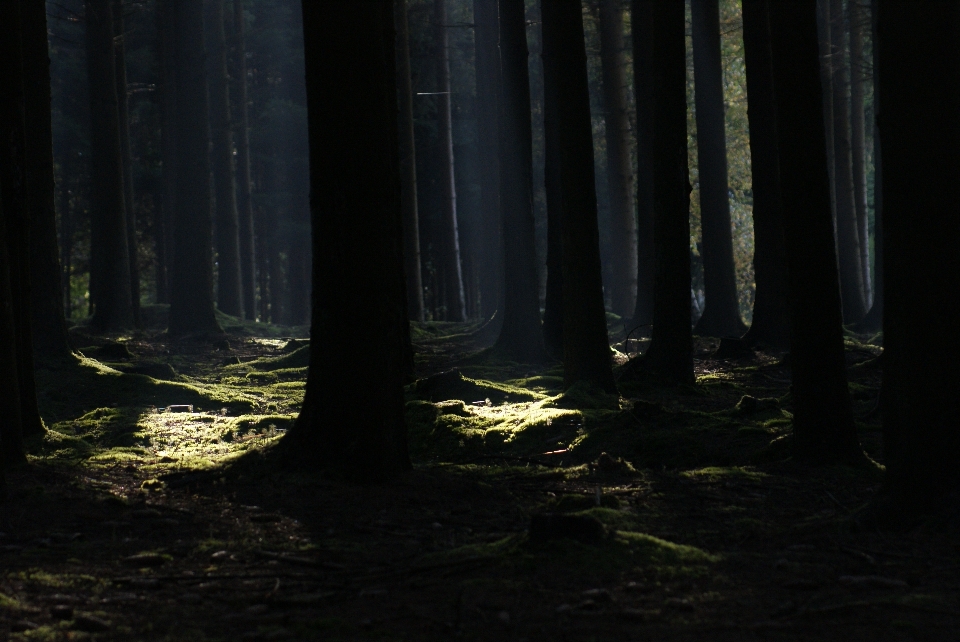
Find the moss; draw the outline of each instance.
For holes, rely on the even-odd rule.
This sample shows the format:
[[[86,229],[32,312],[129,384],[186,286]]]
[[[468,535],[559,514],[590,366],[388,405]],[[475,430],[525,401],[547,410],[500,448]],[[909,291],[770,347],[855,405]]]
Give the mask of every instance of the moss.
[[[555,397],[550,401],[551,405],[561,408],[580,409],[620,410],[620,398],[616,395],[608,394],[593,384],[583,381],[576,383],[561,394]]]
[[[730,480],[741,481],[746,481],[758,483],[767,478],[767,474],[754,470],[749,467],[740,467],[736,466],[724,467],[718,467],[714,466],[687,471],[681,473],[682,477],[704,481],[715,482]]]

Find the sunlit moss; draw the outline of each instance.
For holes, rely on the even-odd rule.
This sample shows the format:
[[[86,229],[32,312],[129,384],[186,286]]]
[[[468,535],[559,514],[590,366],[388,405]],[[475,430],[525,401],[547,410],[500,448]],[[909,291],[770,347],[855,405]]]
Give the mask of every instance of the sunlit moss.
[[[682,472],[681,476],[693,479],[714,482],[728,480],[759,482],[770,476],[765,473],[760,472],[748,467],[740,467],[736,466],[724,467],[718,467],[714,466]]]

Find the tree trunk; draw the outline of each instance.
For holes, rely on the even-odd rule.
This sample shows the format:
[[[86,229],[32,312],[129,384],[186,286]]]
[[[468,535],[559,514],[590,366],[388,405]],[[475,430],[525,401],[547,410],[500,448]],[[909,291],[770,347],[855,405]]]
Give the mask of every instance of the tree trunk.
[[[699,168],[700,203],[705,294],[705,309],[695,328],[698,334],[719,337],[739,337],[744,333],[745,327],[740,316],[733,253],[729,202],[725,131],[725,114],[718,0],[691,0],[692,34],[695,81],[695,95]]]
[[[331,467],[350,478],[368,482],[392,478],[411,467],[407,453],[403,384],[405,337],[409,335],[402,256],[402,214],[396,84],[394,15],[392,3],[366,1],[343,3],[303,3],[310,137],[314,274],[311,361],[302,413],[284,441],[289,459],[306,468]],[[378,394],[372,399],[366,391],[371,372],[377,372]],[[357,298],[357,291],[371,294]]]
[[[853,323],[862,319],[866,312],[863,284],[859,236],[855,203],[852,167],[849,89],[849,69],[846,63],[846,37],[842,0],[830,0],[831,36],[831,53],[833,64],[833,105],[835,160],[836,228],[844,322]]]
[[[244,318],[243,292],[240,265],[239,226],[233,153],[234,149],[231,125],[227,49],[224,22],[224,0],[213,0],[207,4],[208,14],[207,33],[210,37],[210,53],[208,58],[209,112],[212,145],[211,152],[215,197],[215,248],[217,256],[217,306],[222,312],[240,318]]]
[[[864,298],[865,304],[869,306],[872,301],[872,288],[869,235],[866,172],[866,130],[864,96],[864,45],[863,32],[866,12],[860,3],[864,0],[849,0],[848,5],[850,44],[850,62],[849,66],[850,84],[852,177],[863,283]]]
[[[881,100],[878,115],[884,155],[885,295],[890,301],[884,320],[884,376],[881,392],[886,479],[876,506],[881,527],[898,528],[911,527],[919,515],[948,509],[950,520],[955,516],[960,479],[956,465],[960,452],[957,428],[960,346],[955,327],[960,311],[960,300],[954,295],[960,287],[960,182],[960,125],[955,117],[960,109],[960,62],[955,49],[960,33],[960,11],[956,2],[880,0],[876,44],[879,54]]]
[[[419,218],[417,196],[416,152],[413,107],[413,91],[412,86],[407,4],[407,0],[397,0],[395,5],[397,30],[398,86],[400,113],[400,142],[404,235],[404,253],[408,308],[411,320],[424,321],[424,311],[419,232]]]
[[[556,108],[556,121],[553,133],[559,138],[554,147],[559,154],[561,206],[562,274],[564,387],[568,387],[583,380],[613,394],[617,391],[611,368],[611,356],[607,332],[600,258],[589,91],[581,0],[548,0],[542,4],[542,26],[544,94],[554,96]]]
[[[751,157],[755,246],[754,265],[756,290],[752,324],[744,338],[749,345],[765,348],[784,349],[789,348],[789,326],[783,209],[781,197],[775,98],[774,93],[769,20],[769,0],[744,0],[742,7],[744,47],[748,93],[748,111]]]
[[[654,96],[652,3],[647,0],[632,0],[631,9],[634,85],[637,116],[637,264],[638,270],[636,303],[632,322],[643,336],[648,336],[653,317],[654,283],[655,268],[653,230],[654,203],[653,198],[653,143],[654,125],[653,114]]]
[[[30,217],[30,275],[32,340],[35,356],[43,360],[65,360],[71,357],[71,349],[64,317],[64,301],[56,222],[56,189],[54,175],[51,109],[50,66],[45,3],[34,0],[21,2],[22,39],[25,110],[26,154],[26,204]],[[70,216],[64,206],[62,214],[66,221]],[[65,183],[61,189],[65,195],[68,191]],[[64,171],[64,184],[70,176]]]
[[[624,55],[624,19],[622,2],[618,0],[601,0],[599,6],[599,34],[606,140],[607,178],[610,197],[612,250],[611,265],[613,276],[610,286],[613,312],[624,317],[631,315],[635,309],[637,268],[637,234],[634,201],[634,186],[631,153],[631,136],[626,94],[627,89],[626,66]]]
[[[0,201],[0,403],[4,409],[4,421],[0,423],[0,484],[4,483],[3,472],[8,464],[18,464],[24,461],[20,390],[18,362],[18,347],[16,314],[13,298],[15,286],[13,279],[12,258],[8,250],[11,239],[8,234],[4,203],[10,200],[6,189],[0,189],[1,196]],[[3,61],[10,52],[9,30],[0,25],[0,50],[4,55]],[[3,83],[4,93],[0,99],[0,113],[5,113],[10,107],[11,98],[15,97],[15,92],[8,92],[9,86]],[[7,81],[6,74],[1,71],[3,81]],[[6,497],[0,494],[0,504]]]
[[[157,253],[156,297],[158,303],[170,303],[170,282],[172,275],[175,252],[174,221],[177,204],[177,123],[176,119],[177,99],[176,74],[178,54],[176,46],[176,6],[172,0],[160,0],[158,4],[159,63],[160,75],[160,107],[161,205],[158,220],[157,245],[163,249]]]
[[[541,53],[544,73],[543,102],[544,134],[544,176],[547,217],[547,251],[546,266],[547,270],[543,319],[543,330],[544,344],[548,353],[558,359],[563,359],[564,351],[563,249],[562,221],[563,215],[563,194],[561,186],[561,137],[559,116],[560,108],[558,90],[559,80],[555,62],[551,64],[546,55],[555,48],[552,44],[549,52],[544,41]],[[554,0],[541,0],[541,16],[545,13],[552,15]]]
[[[857,440],[846,376],[839,283],[830,208],[829,178],[822,108],[822,89],[819,74],[816,9],[811,3],[773,1],[769,6],[779,145],[779,157],[790,303],[792,388],[794,404],[794,453],[798,458],[816,461],[860,461],[864,457]]]
[[[131,292],[130,268],[122,161],[121,127],[116,82],[112,0],[85,0],[86,24],[87,68],[90,87],[91,111],[91,297],[95,306],[91,326],[101,332],[126,330],[134,326],[135,322]]]
[[[177,168],[177,201],[174,224],[176,231],[175,257],[171,279],[169,332],[173,337],[193,333],[222,332],[215,316],[213,294],[211,195],[210,185],[208,99],[205,60],[203,0],[182,0],[176,4],[177,18],[177,96],[176,107],[178,163]]]
[[[818,33],[818,49],[820,60],[820,74],[822,90],[822,104],[827,150],[827,159],[830,184],[831,212],[834,228],[836,234],[836,217],[835,170],[836,160],[835,155],[833,101],[834,86],[833,61],[831,42],[830,0],[816,0]]]
[[[236,168],[240,274],[242,283],[242,299],[246,318],[252,320],[257,319],[256,296],[256,274],[254,220],[251,192],[250,154],[245,27],[243,0],[233,0],[234,17],[233,22],[235,45],[235,70],[234,77],[237,101],[235,126],[236,150]]]
[[[482,262],[480,266],[480,287],[481,313],[484,318],[490,318],[499,310],[502,321],[504,283],[502,221],[500,206],[499,162],[499,129],[500,63],[498,48],[499,36],[498,0],[473,0],[475,29],[478,137],[478,143],[482,248]]]
[[[539,291],[536,255],[532,178],[532,133],[525,10],[523,0],[499,0],[500,57],[502,86],[500,106],[500,202],[503,219],[505,272],[504,323],[495,347],[516,361],[537,362],[545,358],[539,309]]]
[[[119,119],[124,202],[126,218],[126,231],[129,259],[131,300],[134,324],[140,326],[140,293],[139,248],[136,226],[136,218],[132,155],[129,125],[129,107],[128,103],[123,6],[123,0],[112,0],[113,5],[112,10],[114,37],[115,77]]]
[[[653,4],[650,10],[650,26],[652,34],[652,151],[653,160],[652,183],[654,211],[653,223],[655,272],[652,339],[647,352],[638,360],[633,360],[631,370],[649,370],[665,381],[675,383],[690,383],[694,382],[690,287],[691,281],[689,208],[691,187],[689,181],[686,120],[686,59],[684,3],[680,0],[642,0]]]
[[[434,0],[434,19],[435,41],[438,52],[437,71],[437,101],[439,144],[442,161],[441,189],[442,207],[441,213],[440,254],[443,276],[446,286],[446,321],[463,321],[467,319],[457,216],[457,200],[455,182],[455,166],[453,136],[448,27],[447,22],[446,0]]]

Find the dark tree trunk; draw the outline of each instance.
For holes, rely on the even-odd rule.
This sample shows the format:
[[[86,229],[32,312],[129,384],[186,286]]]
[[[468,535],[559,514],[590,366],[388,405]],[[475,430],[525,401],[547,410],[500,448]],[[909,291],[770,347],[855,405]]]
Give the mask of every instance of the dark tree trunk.
[[[174,222],[177,205],[177,128],[176,123],[177,97],[176,76],[178,55],[176,45],[177,10],[173,0],[159,0],[157,15],[158,19],[160,87],[160,111],[161,125],[160,138],[161,176],[161,203],[156,234],[156,245],[163,250],[157,253],[156,295],[158,303],[170,303],[170,284],[175,254]]]
[[[499,35],[498,0],[473,0],[475,30],[479,169],[482,248],[482,262],[480,268],[481,315],[489,319],[499,310],[502,321],[504,279],[503,272],[503,254],[502,221],[500,206],[499,159],[499,130],[500,62],[498,49]]]
[[[686,113],[686,59],[684,3],[680,0],[643,0],[651,3],[650,24],[652,39],[652,149],[653,161],[652,184],[654,211],[654,237],[655,271],[652,340],[647,352],[638,360],[634,360],[631,370],[639,368],[652,372],[665,381],[676,383],[694,382],[690,287],[690,235],[689,214],[690,192],[687,146]]]
[[[230,110],[229,83],[227,64],[227,49],[224,22],[224,0],[214,0],[208,3],[208,19],[207,32],[210,36],[210,51],[208,60],[209,98],[209,120],[212,140],[211,157],[215,195],[215,248],[217,256],[217,306],[221,311],[233,316],[244,318],[242,283],[240,265],[239,227]]]
[[[403,212],[404,253],[408,308],[411,320],[424,321],[424,309],[419,232],[419,217],[417,197],[416,150],[414,130],[413,99],[408,21],[406,0],[396,0],[397,49],[398,61],[398,86],[400,113],[400,142]]]
[[[654,96],[652,3],[647,0],[631,0],[631,18],[637,134],[637,264],[638,268],[636,304],[633,317],[633,325],[642,326],[640,334],[649,336],[649,326],[653,319],[654,283],[655,268],[653,230],[654,211],[653,190],[653,141],[654,125],[653,114]]]
[[[174,226],[176,230],[175,256],[171,278],[169,334],[176,336],[192,333],[222,332],[215,316],[213,295],[212,234],[209,147],[208,97],[207,90],[203,0],[182,0],[176,4],[177,18],[177,87],[176,91],[177,151],[177,200]]]
[[[14,288],[12,258],[8,250],[11,239],[8,234],[4,203],[9,200],[7,188],[0,182],[0,403],[4,409],[4,419],[0,424],[0,492],[4,482],[3,473],[8,464],[16,464],[24,461],[18,358],[18,347],[16,313],[13,303]],[[0,50],[5,56],[10,53],[9,30],[0,25]],[[3,84],[5,92],[0,99],[0,112],[5,112],[11,107],[9,99],[15,96],[14,92],[6,93],[10,86]],[[0,494],[0,506],[5,497]]]
[[[242,299],[246,318],[252,320],[257,319],[256,296],[256,274],[254,220],[251,192],[249,125],[247,87],[247,75],[245,26],[243,0],[233,0],[234,20],[233,21],[235,42],[235,68],[234,79],[236,86],[237,105],[236,110],[237,120],[234,124],[236,131],[236,167],[240,273],[242,282]]]
[[[346,3],[303,3],[310,137],[314,274],[311,361],[302,413],[284,440],[288,456],[304,468],[330,467],[355,480],[376,481],[394,477],[409,468],[404,417],[403,377],[408,329],[402,254],[402,215],[396,81],[394,15],[392,3],[365,0]],[[377,373],[379,391],[373,400],[365,391],[371,372]]]
[[[91,326],[100,332],[126,330],[134,326],[135,322],[131,292],[130,267],[122,161],[121,127],[116,82],[112,0],[85,0],[87,63],[91,104],[91,297],[95,306]]]
[[[748,344],[764,348],[785,349],[789,347],[789,326],[783,209],[781,198],[775,98],[774,93],[769,20],[769,0],[743,0],[742,10],[744,47],[748,90],[748,110],[752,174],[755,245],[754,263],[756,290],[752,324],[744,338]]]
[[[955,49],[960,35],[960,6],[955,2],[906,0],[880,0],[877,31],[881,96],[878,117],[884,155],[885,295],[890,301],[884,320],[884,376],[881,393],[885,461],[888,473],[878,503],[882,527],[907,528],[918,515],[948,508],[951,520],[955,514],[960,483],[960,434],[957,430],[960,345],[956,333],[956,320],[960,315],[960,300],[955,295],[960,287],[960,181],[960,125],[955,117],[960,109],[960,60]]]
[[[582,380],[610,392],[616,392],[611,366],[611,355],[607,332],[600,258],[589,91],[581,0],[548,0],[542,4],[542,31],[545,95],[553,94],[556,106],[556,121],[553,134],[559,137],[555,147],[559,155],[559,170],[561,201],[561,224],[564,386],[569,387]]]
[[[121,166],[123,175],[124,205],[126,217],[126,230],[129,259],[131,300],[134,324],[140,326],[140,293],[139,248],[137,233],[133,168],[129,123],[129,107],[128,103],[124,24],[123,13],[123,0],[112,0],[113,4],[112,10],[114,37],[115,77],[119,119],[121,152]]]
[[[532,133],[525,10],[523,0],[499,0],[499,39],[502,86],[500,105],[500,202],[503,220],[505,279],[504,321],[496,347],[512,359],[528,362],[542,361],[545,357],[539,308],[539,290],[536,257],[532,178]]]
[[[833,103],[834,84],[832,47],[831,42],[830,0],[816,0],[818,27],[818,49],[820,60],[820,74],[822,90],[822,105],[828,158],[827,158],[830,181],[831,213],[833,219],[834,229],[836,226],[835,155]]]
[[[812,3],[774,1],[769,6],[779,145],[779,157],[790,303],[792,388],[794,407],[794,453],[798,458],[817,461],[860,461],[863,457],[857,439],[846,376],[839,283],[830,208],[829,178],[822,108],[822,89],[819,74],[816,9]]]
[[[746,331],[739,312],[732,243],[725,133],[725,114],[718,0],[691,0],[692,31],[699,172],[699,185],[705,294],[705,309],[695,329],[699,334],[718,337],[739,337]]]
[[[634,206],[634,186],[631,153],[631,136],[626,93],[627,89],[626,66],[624,55],[624,26],[623,3],[619,0],[601,0],[599,6],[599,23],[600,51],[606,136],[607,179],[610,196],[612,250],[611,265],[613,276],[610,286],[613,312],[624,317],[631,315],[635,308],[637,265],[637,233]]]
[[[45,3],[37,0],[21,2],[22,40],[24,79],[26,150],[26,206],[30,216],[30,275],[32,340],[35,356],[44,360],[65,360],[72,356],[64,316],[64,301],[56,222],[56,188],[54,179],[50,74]],[[69,213],[64,206],[62,216],[68,221]],[[68,194],[67,185],[63,184],[62,193]],[[70,178],[64,171],[64,183]],[[70,201],[64,198],[64,203],[67,207]]]
[[[73,163],[72,155],[66,155],[61,168],[62,176],[60,191],[60,204],[59,211],[61,224],[59,242],[61,274],[60,273],[61,282],[60,299],[65,318],[70,318],[72,313],[71,297],[72,248],[74,232],[73,212],[70,187]],[[66,327],[64,323],[64,332],[66,335]]]
[[[865,21],[865,10],[861,4],[862,0],[849,0],[848,5],[850,49],[850,62],[849,66],[850,86],[852,177],[863,283],[864,299],[866,305],[870,305],[872,298],[872,287],[869,240],[866,170],[866,133],[864,87],[864,45],[863,32]]]
[[[543,333],[545,349],[551,355],[562,360],[564,354],[563,247],[562,225],[563,205],[561,182],[560,144],[561,138],[559,116],[560,110],[556,64],[548,70],[547,48],[543,47],[542,55],[544,72],[543,103],[544,129],[544,171],[547,218],[547,235],[546,282],[543,321]],[[541,17],[545,6],[548,16],[553,9],[550,5],[556,0],[541,0]]]
[[[863,285],[859,236],[857,224],[852,167],[849,89],[849,69],[846,63],[846,37],[842,0],[830,0],[831,40],[831,52],[833,76],[833,107],[835,158],[834,174],[836,206],[836,231],[844,322],[853,323],[862,319],[866,312]]]

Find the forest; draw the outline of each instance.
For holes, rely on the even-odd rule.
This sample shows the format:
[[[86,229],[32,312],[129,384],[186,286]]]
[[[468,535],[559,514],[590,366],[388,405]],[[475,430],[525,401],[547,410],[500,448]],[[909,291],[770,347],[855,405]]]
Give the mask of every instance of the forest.
[[[0,639],[24,641],[409,640],[731,640],[956,640],[960,626],[960,387],[960,0],[6,0],[0,23]]]

